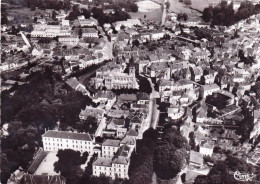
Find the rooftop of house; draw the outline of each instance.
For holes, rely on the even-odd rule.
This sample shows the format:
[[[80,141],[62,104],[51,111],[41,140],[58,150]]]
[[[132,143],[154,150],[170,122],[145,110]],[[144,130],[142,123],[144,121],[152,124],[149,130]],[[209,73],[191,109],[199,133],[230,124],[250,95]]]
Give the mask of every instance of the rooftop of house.
[[[62,131],[48,130],[50,131],[48,131],[44,134],[41,136],[44,138],[48,137],[49,138],[55,138],[66,139],[70,139],[86,141],[92,141],[92,139],[88,133],[78,133]]]
[[[112,165],[112,158],[107,158],[99,157],[95,162],[94,160],[93,166],[100,166],[111,167]]]
[[[138,92],[137,95],[137,100],[149,100],[150,98],[148,94],[144,92]]]
[[[119,147],[120,143],[120,140],[108,139],[106,139],[102,144],[102,146],[108,146],[115,147]]]
[[[125,119],[122,119],[112,118],[109,123],[109,125],[113,125],[112,124],[115,126],[124,126],[125,124]]]
[[[119,99],[122,101],[137,101],[137,95],[135,94],[121,94],[118,96],[118,100]]]
[[[111,99],[115,98],[116,95],[111,91],[99,91],[95,94],[94,99],[102,98],[106,98]]]
[[[201,153],[193,151],[192,149],[190,152],[190,162],[197,163],[195,164],[203,165],[203,155]]]
[[[56,175],[51,175],[53,176],[47,175],[38,175],[24,174],[24,175],[20,183],[23,184],[32,184],[30,183],[44,184],[48,183],[49,184],[62,184],[66,183],[66,178],[62,176]]]
[[[200,147],[211,149],[215,148],[214,147],[214,146],[213,142],[212,142],[208,140],[202,140],[200,144]]]
[[[121,140],[120,144],[133,145],[135,145],[136,141],[135,142],[135,138],[126,136],[127,137],[125,137]]]
[[[138,134],[134,129],[130,129],[126,134],[128,136],[138,136]]]
[[[45,158],[47,154],[48,153],[43,150],[40,150],[34,158],[28,170],[28,173],[32,174],[36,173],[35,172],[38,168],[44,158]]]
[[[69,79],[65,82],[71,87],[71,88],[76,89],[77,86],[81,84],[80,83],[77,79],[76,77],[73,77]]]
[[[217,84],[213,83],[214,84],[203,85],[202,88],[204,91],[215,89],[220,89],[220,88]]]
[[[112,163],[115,164],[122,164],[127,165],[129,162],[129,158],[124,156],[116,156],[118,157],[114,157]]]

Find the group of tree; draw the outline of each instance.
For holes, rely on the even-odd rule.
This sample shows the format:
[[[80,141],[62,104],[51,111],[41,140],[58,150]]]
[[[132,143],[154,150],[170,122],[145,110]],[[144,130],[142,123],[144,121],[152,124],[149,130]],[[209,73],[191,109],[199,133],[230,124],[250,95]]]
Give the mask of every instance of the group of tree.
[[[40,143],[39,143],[41,139],[39,131],[34,127],[32,126],[28,126],[28,127],[24,125],[19,121],[16,120],[9,122],[8,130],[9,134],[8,136],[2,139],[1,140],[1,168],[2,166],[1,173],[1,181],[2,183],[6,183],[7,179],[10,177],[11,173],[15,170],[20,166],[24,168],[28,168],[28,164],[32,159],[35,151],[40,145]]]
[[[68,10],[72,7],[71,6],[70,0],[66,0],[62,1],[58,0],[59,1],[47,0],[23,0],[25,1],[24,3],[27,7],[31,8],[32,11],[35,11],[36,7],[40,8],[38,9],[52,9],[59,10],[64,9]]]
[[[132,153],[130,160],[131,159],[130,165],[129,168],[129,180],[131,184],[150,183],[152,182],[152,177],[154,170],[154,162],[153,164],[154,156],[154,150],[156,146],[157,137],[158,137],[157,131],[151,128],[150,127],[143,135],[143,139],[137,141],[136,149],[137,150]]]
[[[121,0],[119,1],[113,1],[109,2],[108,1],[109,5],[106,5],[105,8],[108,9],[115,9],[119,8],[123,9],[122,8],[126,10],[124,11],[131,12],[138,12],[138,7],[136,3],[134,2],[136,1],[126,0]]]
[[[59,125],[61,129],[65,130],[69,127],[76,129],[81,128],[84,130],[93,126],[95,122],[91,121],[89,127],[86,121],[84,127],[77,127],[76,122],[80,121],[79,116],[80,111],[86,107],[84,106],[91,104],[92,102],[90,98],[80,93],[68,88],[59,74],[53,72],[50,68],[46,68],[44,71],[30,74],[28,78],[28,83],[17,87],[15,91],[14,95],[10,95],[9,91],[3,91],[1,96],[2,108],[2,117],[1,115],[2,125],[7,122],[9,126],[7,131],[9,135],[1,139],[1,152],[6,155],[7,161],[4,162],[9,169],[4,170],[13,172],[20,166],[27,168],[35,152],[42,143],[40,135],[43,134],[45,129],[52,129],[58,125]],[[7,177],[2,178],[2,183],[6,183]],[[10,175],[10,173],[4,173],[4,176]],[[59,120],[60,124],[56,124]]]
[[[70,149],[66,149],[64,150],[59,150],[57,154],[58,159],[59,160],[54,163],[54,168],[55,172],[59,173],[66,178],[67,183],[72,184],[78,184],[80,181],[82,174],[83,176],[83,171],[80,166],[81,164],[85,164],[89,155],[88,152],[84,152],[81,156],[81,154],[79,151],[75,151]]]
[[[97,19],[100,25],[102,25],[106,23],[113,23],[117,21],[122,21],[126,20],[130,18],[130,16],[126,11],[122,11],[122,8],[116,8],[114,13],[106,14],[104,12],[102,8],[99,8],[95,7],[91,9],[91,13],[93,14],[93,17]]]
[[[190,6],[192,4],[192,0],[184,0],[183,2],[186,6]]]
[[[190,148],[188,142],[185,138],[180,135],[180,132],[173,128],[170,128],[166,129],[162,139],[158,140],[157,143],[155,150],[154,157],[154,170],[157,175],[159,178],[168,180],[174,178],[181,170],[186,162],[188,158],[188,151]]]
[[[181,13],[177,14],[177,20],[179,21],[184,20],[182,21],[187,21],[188,19],[188,15],[185,13]]]
[[[234,11],[233,7],[233,3],[232,1],[229,5],[226,1],[221,1],[221,2],[218,6],[214,7],[210,6],[204,9],[202,17],[205,22],[211,22],[212,25],[219,25],[228,26],[232,25],[241,20],[249,18],[252,15],[260,13],[260,4],[258,4],[254,5],[253,3],[249,1],[245,1],[241,2],[241,4],[237,12]]]
[[[253,174],[256,172],[254,166],[250,164],[249,164],[245,161],[232,156],[228,156],[225,161],[217,161],[212,168],[207,176],[198,176],[195,181],[194,183],[197,184],[203,183],[208,184],[214,183],[218,184],[227,183],[237,183],[237,180],[234,179],[234,172],[238,171],[241,173],[248,173]],[[247,181],[249,182],[244,181],[243,183],[248,183],[246,184],[253,183],[255,182],[253,181]],[[256,178],[252,179],[255,180]]]

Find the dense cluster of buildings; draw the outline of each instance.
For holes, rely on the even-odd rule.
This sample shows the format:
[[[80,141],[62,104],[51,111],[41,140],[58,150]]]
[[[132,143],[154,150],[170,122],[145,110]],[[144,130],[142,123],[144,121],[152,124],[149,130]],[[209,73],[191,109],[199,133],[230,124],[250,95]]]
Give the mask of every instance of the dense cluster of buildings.
[[[210,168],[205,164],[203,157],[209,157],[221,159],[225,158],[223,152],[216,152],[216,148],[236,154],[240,158],[246,158],[247,162],[255,165],[259,163],[260,158],[258,146],[255,153],[250,152],[252,145],[247,142],[241,144],[238,140],[241,136],[236,132],[244,118],[245,114],[240,113],[245,109],[249,110],[247,116],[254,117],[253,128],[249,138],[254,142],[260,132],[260,84],[259,80],[260,58],[260,15],[255,15],[232,26],[211,28],[209,25],[194,17],[189,17],[187,21],[177,21],[177,15],[173,13],[168,14],[169,18],[163,27],[147,20],[129,19],[111,24],[106,24],[101,28],[97,20],[91,17],[87,20],[83,15],[72,21],[65,19],[68,14],[63,11],[59,11],[56,16],[57,24],[50,24],[47,18],[39,16],[30,33],[30,39],[24,35],[15,37],[11,36],[2,44],[6,44],[3,51],[6,55],[4,62],[0,66],[0,71],[9,71],[22,67],[28,63],[15,57],[26,57],[13,54],[15,49],[33,57],[32,61],[41,58],[46,62],[55,61],[62,61],[62,66],[53,66],[55,72],[61,72],[69,87],[90,97],[95,106],[90,105],[81,110],[78,116],[81,122],[86,123],[89,117],[93,117],[96,121],[97,125],[95,129],[88,132],[49,130],[42,135],[43,149],[39,151],[31,166],[30,176],[24,176],[23,180],[40,178],[40,164],[48,159],[59,150],[70,149],[83,153],[87,152],[92,156],[95,152],[98,156],[92,167],[94,176],[106,175],[114,179],[118,178],[129,179],[128,172],[131,154],[136,148],[136,141],[142,138],[143,132],[150,127],[162,127],[166,124],[174,127],[179,121],[183,122],[180,127],[181,134],[188,140],[194,142],[194,147],[190,152],[188,173],[193,172],[202,174],[201,170]],[[99,65],[89,77],[89,83],[84,85],[75,77],[70,77],[70,74],[88,68],[93,65]],[[137,91],[141,88],[140,83],[140,77],[147,79],[151,85],[152,90],[151,94],[141,91],[127,94],[127,90]],[[63,183],[65,178],[51,174],[55,179]],[[158,111],[155,105],[159,106],[160,112],[154,113]],[[9,90],[9,86],[3,89]],[[191,177],[190,181],[196,179]]]

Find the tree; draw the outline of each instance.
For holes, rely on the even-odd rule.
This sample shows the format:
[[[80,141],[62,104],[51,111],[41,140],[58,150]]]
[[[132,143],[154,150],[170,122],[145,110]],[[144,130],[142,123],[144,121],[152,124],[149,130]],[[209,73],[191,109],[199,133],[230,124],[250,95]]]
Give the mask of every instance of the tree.
[[[54,168],[55,172],[60,173],[62,176],[67,177],[70,179],[74,181],[78,179],[74,178],[80,175],[78,174],[81,174],[80,177],[82,174],[82,170],[81,169],[77,167],[86,162],[87,158],[86,154],[83,156],[80,155],[82,154],[78,151],[75,151],[70,149],[66,149],[64,150],[59,150],[57,154],[58,159],[59,160],[54,163]],[[75,171],[76,175],[73,174]]]
[[[1,183],[7,183],[7,181],[9,178],[11,174],[11,170],[10,168],[11,164],[7,158],[6,154],[2,152],[1,153],[1,168],[0,172],[1,176]]]
[[[108,177],[103,174],[99,176],[100,177],[92,176],[90,182],[92,184],[107,184],[111,183],[111,178]]]
[[[92,167],[93,163],[96,159],[98,155],[95,153],[94,153],[90,159],[88,163],[86,168],[85,169],[81,178],[81,181],[78,183],[83,184],[90,183],[91,177],[93,174],[93,169]]]
[[[131,12],[136,12],[134,13],[138,12],[138,8],[137,4],[133,3],[132,4],[131,2],[130,7]]]
[[[37,17],[34,17],[34,23],[37,23]]]
[[[76,127],[77,128],[79,132],[85,132],[94,133],[98,125],[97,120],[96,118],[92,116],[88,116],[86,120],[75,123],[77,124]]]
[[[7,24],[8,22],[8,20],[6,14],[2,14],[1,21],[2,24]]]
[[[138,40],[135,40],[132,42],[133,46],[139,47],[140,44]]]
[[[79,31],[78,33],[80,39],[81,37],[82,39],[82,28],[80,26]]]
[[[156,145],[156,141],[158,136],[157,131],[151,128],[146,131],[145,131],[143,135],[143,139],[138,141],[137,143],[136,152],[133,152],[131,156],[131,160],[129,168],[129,177],[130,183],[134,184],[147,183],[152,183],[153,167],[154,149]]]
[[[36,6],[34,5],[31,6],[31,11],[35,11],[36,10]]]
[[[84,15],[85,19],[89,19],[91,15],[91,12],[88,10],[84,8],[82,8],[82,15]]]
[[[124,30],[126,28],[125,25],[121,25],[120,28],[122,30]]]
[[[169,10],[170,6],[170,2],[168,0],[165,4],[167,10]]]
[[[155,149],[154,158],[154,170],[159,178],[164,179],[171,179],[177,175],[186,161],[187,155],[187,151],[189,147],[187,140],[183,137],[181,136],[179,132],[172,128],[168,128],[165,132],[162,139],[161,140],[157,142],[157,145]]]
[[[52,19],[55,19],[57,14],[55,10],[53,10],[52,13]]]
[[[190,6],[192,3],[192,1],[190,0],[184,0],[184,4],[187,6]]]
[[[188,19],[188,16],[185,12],[183,15],[184,22],[185,20],[185,23]]]
[[[206,22],[208,22],[212,20],[213,14],[212,8],[213,9],[210,5],[210,7],[206,8],[203,10],[203,14],[202,19]]]

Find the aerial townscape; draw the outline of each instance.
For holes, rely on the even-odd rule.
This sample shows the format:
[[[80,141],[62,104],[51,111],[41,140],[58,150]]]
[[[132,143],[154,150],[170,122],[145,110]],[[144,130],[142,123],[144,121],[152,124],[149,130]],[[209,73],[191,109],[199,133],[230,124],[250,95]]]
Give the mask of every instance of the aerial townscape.
[[[1,184],[260,184],[260,0],[1,0],[1,62],[0,66],[1,78],[1,132]]]

